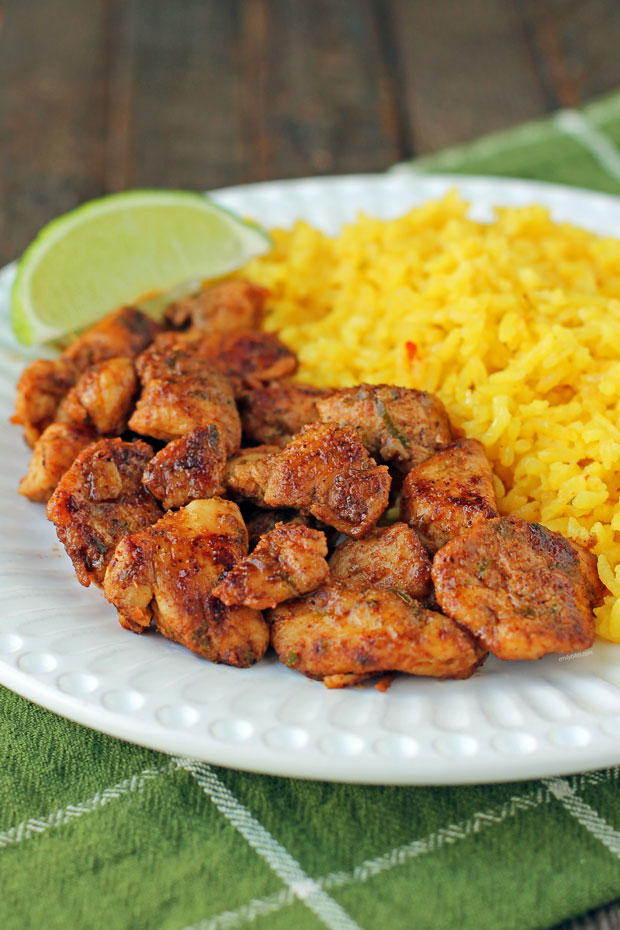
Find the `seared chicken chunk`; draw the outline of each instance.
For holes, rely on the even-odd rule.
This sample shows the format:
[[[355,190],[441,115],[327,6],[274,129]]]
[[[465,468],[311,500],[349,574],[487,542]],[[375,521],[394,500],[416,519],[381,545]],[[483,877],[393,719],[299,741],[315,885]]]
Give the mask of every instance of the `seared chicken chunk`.
[[[15,411],[11,419],[12,423],[23,426],[25,440],[32,448],[46,428],[54,421],[60,402],[75,382],[76,374],[74,367],[62,358],[52,360],[38,360],[33,362],[23,370],[16,387]]]
[[[50,361],[38,360],[32,363],[24,370],[17,385],[15,411],[11,421],[24,427],[24,437],[32,447],[43,431],[55,418],[61,400],[77,380],[79,376],[94,365],[109,358],[124,356],[132,357],[139,354],[160,330],[162,326],[135,308],[123,308],[106,316],[97,324],[83,333],[59,358]]]
[[[138,384],[133,362],[130,358],[119,357],[106,360],[95,365],[83,374],[61,403],[56,416],[59,421],[93,426],[100,434],[120,435],[126,429],[128,419]]]
[[[105,576],[104,592],[108,600],[118,608],[121,625],[135,632],[142,632],[153,623],[163,635],[212,661],[246,668],[259,660],[267,649],[269,637],[267,625],[259,612],[243,606],[227,607],[212,595],[212,589],[223,571],[228,569],[247,552],[247,534],[240,512],[234,503],[214,498],[209,500],[195,500],[179,511],[169,513],[148,529],[124,537],[119,544]]]
[[[226,467],[224,480],[229,494],[236,500],[245,499],[260,507],[266,507],[264,494],[273,457],[281,451],[278,446],[264,445],[241,450],[236,456],[229,459]]]
[[[223,481],[226,459],[226,451],[218,430],[215,424],[207,427],[196,428],[186,435],[167,444],[148,464],[142,478],[143,483],[154,496],[160,500],[165,510],[180,507],[196,499],[205,499],[225,494],[225,487]]]
[[[320,679],[329,687],[338,687],[381,672],[392,671],[442,678],[468,678],[486,655],[469,634],[447,617],[423,608],[416,600],[401,597],[393,591],[359,584],[331,582],[300,598],[282,604],[270,612],[272,643],[281,661],[311,678]]]
[[[245,522],[248,533],[249,549],[250,553],[256,547],[261,537],[270,532],[279,524],[309,526],[311,518],[300,514],[293,509],[279,508],[281,509],[267,510],[258,509],[250,516],[245,516]]]
[[[241,395],[247,390],[269,381],[288,377],[296,371],[298,362],[295,354],[278,339],[274,334],[250,329],[228,332],[214,332],[207,335],[199,331],[195,338],[201,337],[201,351],[205,358],[230,380],[237,395]]]
[[[274,529],[263,536],[252,553],[239,561],[211,592],[227,605],[241,604],[261,610],[270,607],[315,589],[330,573],[325,557],[327,553],[327,543],[323,533],[305,526],[292,524],[278,524]]]
[[[138,356],[162,329],[161,325],[143,312],[133,307],[124,307],[107,315],[95,325],[84,332],[63,352],[63,358],[72,363],[77,372],[81,373],[96,364],[109,358]]]
[[[116,439],[104,439],[90,445],[78,456],[59,482],[47,505],[47,516],[55,525],[57,533],[73,563],[79,582],[87,587],[93,581],[98,587],[102,585],[106,567],[119,540],[124,536],[153,523],[161,517],[162,511],[157,502],[141,483],[143,471],[153,454],[151,447],[142,441],[129,443]]]
[[[559,533],[551,531],[542,526],[513,517],[493,519],[479,523],[441,548],[433,560],[432,575],[439,604],[444,612],[470,631],[488,650],[501,659],[536,659],[548,653],[573,653],[590,647],[594,639],[593,607],[601,605],[605,590],[598,578],[595,556],[572,543]]]
[[[498,517],[492,479],[492,470],[481,443],[472,439],[464,439],[444,447],[425,461],[415,466],[405,477],[401,490],[401,519],[416,530],[429,552],[434,553],[450,540],[478,522]]]
[[[226,455],[230,455],[238,450],[241,440],[241,426],[231,386],[227,380],[215,371],[204,370],[201,375],[173,375],[155,378],[147,382],[129,421],[130,428],[139,434],[166,441],[177,439],[200,427],[216,426]]]
[[[216,427],[223,450],[227,456],[235,453],[239,448],[241,440],[241,425],[230,382],[206,361],[200,349],[200,341],[185,333],[161,333],[136,361],[136,368],[144,387],[129,423],[130,427],[140,434],[167,441],[181,438],[197,428]]]
[[[231,279],[207,288],[190,298],[172,303],[166,310],[165,318],[173,327],[182,327],[188,323],[194,328],[207,329],[211,332],[224,332],[240,329],[258,329],[262,320],[265,302],[269,291],[244,279]]]
[[[328,394],[328,390],[290,381],[283,381],[256,387],[239,397],[239,407],[243,432],[246,437],[260,443],[273,444],[284,447],[303,426],[318,420],[317,399]]]
[[[375,528],[362,540],[346,539],[337,546],[329,560],[330,571],[333,578],[372,587],[391,588],[417,599],[427,598],[431,591],[431,563],[416,533],[403,523],[396,523],[390,526]]]
[[[273,334],[249,329],[219,332],[193,328],[185,332],[162,333],[137,361],[136,366],[143,383],[172,373],[181,374],[199,373],[205,370],[216,370],[229,379],[236,393],[240,396],[250,389],[272,380],[287,377],[295,372],[297,365],[296,356]]]
[[[268,507],[291,507],[310,514],[342,532],[355,538],[366,535],[389,504],[390,476],[386,466],[377,466],[359,440],[355,431],[318,423],[306,426],[283,450],[260,465],[267,474],[256,478],[256,484],[265,479],[263,500]]]
[[[153,341],[136,359],[136,369],[143,385],[154,379],[174,375],[199,375],[203,373],[207,364],[204,356],[201,352],[201,344],[204,337],[194,332],[183,333],[166,331],[157,335]]]
[[[79,453],[89,445],[100,437],[93,428],[72,424],[52,423],[43,432],[35,445],[27,474],[22,479],[19,485],[19,493],[36,502],[47,502],[62,476],[69,468]]]
[[[369,452],[384,461],[393,463],[401,471],[406,473],[412,467],[430,456],[437,449],[453,440],[449,419],[441,401],[435,396],[426,392],[383,384],[379,385],[362,384],[353,388],[341,389],[316,402],[321,421],[357,430],[363,443]]]

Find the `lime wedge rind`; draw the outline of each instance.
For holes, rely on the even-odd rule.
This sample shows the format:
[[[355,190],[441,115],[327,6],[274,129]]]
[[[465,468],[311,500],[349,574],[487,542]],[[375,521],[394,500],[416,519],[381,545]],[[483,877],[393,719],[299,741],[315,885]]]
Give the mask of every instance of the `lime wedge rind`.
[[[148,292],[164,293],[177,288],[185,281],[216,277],[229,273],[270,248],[271,240],[267,233],[254,223],[242,219],[202,194],[188,191],[134,190],[93,200],[52,221],[38,235],[20,259],[12,292],[11,323],[18,342],[27,345],[53,340],[66,333],[82,329],[119,305],[138,302]]]

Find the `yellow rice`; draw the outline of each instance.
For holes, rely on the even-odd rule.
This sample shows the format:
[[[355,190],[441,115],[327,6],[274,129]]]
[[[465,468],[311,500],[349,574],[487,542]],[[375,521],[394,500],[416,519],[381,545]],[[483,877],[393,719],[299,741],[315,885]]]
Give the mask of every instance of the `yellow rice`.
[[[499,509],[543,524],[593,548],[601,578],[612,594],[597,612],[598,633],[620,642],[620,242],[552,221],[543,206],[497,210],[495,222],[486,225],[467,218],[468,205],[454,192],[388,223],[363,215],[332,238],[303,223],[273,233],[274,251],[248,265],[244,273],[273,292],[266,325],[299,353],[301,379],[320,385],[347,386],[361,381],[393,383],[433,391],[442,398],[454,423],[483,442],[495,469]]]

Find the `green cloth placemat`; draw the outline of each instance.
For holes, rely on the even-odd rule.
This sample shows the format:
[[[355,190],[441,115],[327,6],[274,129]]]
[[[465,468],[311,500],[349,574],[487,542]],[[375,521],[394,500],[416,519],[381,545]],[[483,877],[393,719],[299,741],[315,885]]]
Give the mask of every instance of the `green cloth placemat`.
[[[66,721],[0,688],[0,929],[7,930],[224,930],[249,927],[259,930],[529,930],[548,927],[620,896],[620,768],[561,779],[494,786],[451,788],[360,787],[251,775],[180,760],[117,741]],[[620,93],[591,105],[425,158],[396,170],[482,173],[544,179],[620,193]]]
[[[561,110],[547,118],[527,123],[512,129],[492,134],[468,144],[449,148],[435,154],[397,165],[391,170],[442,173],[475,174],[527,178],[587,188],[620,195],[620,92],[616,92],[588,104],[580,109]]]

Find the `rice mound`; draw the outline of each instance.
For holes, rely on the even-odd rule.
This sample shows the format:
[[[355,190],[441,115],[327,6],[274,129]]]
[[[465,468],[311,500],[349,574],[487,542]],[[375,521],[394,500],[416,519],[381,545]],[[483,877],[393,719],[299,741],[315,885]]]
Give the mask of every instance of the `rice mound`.
[[[494,223],[480,223],[468,218],[468,205],[454,191],[395,220],[383,221],[362,215],[332,238],[299,221],[292,230],[273,230],[274,250],[249,264],[243,273],[273,292],[265,325],[299,354],[301,380],[320,385],[346,386],[364,381],[417,387],[440,395],[454,423],[483,442],[494,467],[499,511],[538,521],[593,549],[597,556],[600,577],[611,593],[597,613],[597,632],[620,643],[620,242],[552,221],[543,206],[497,209]]]

